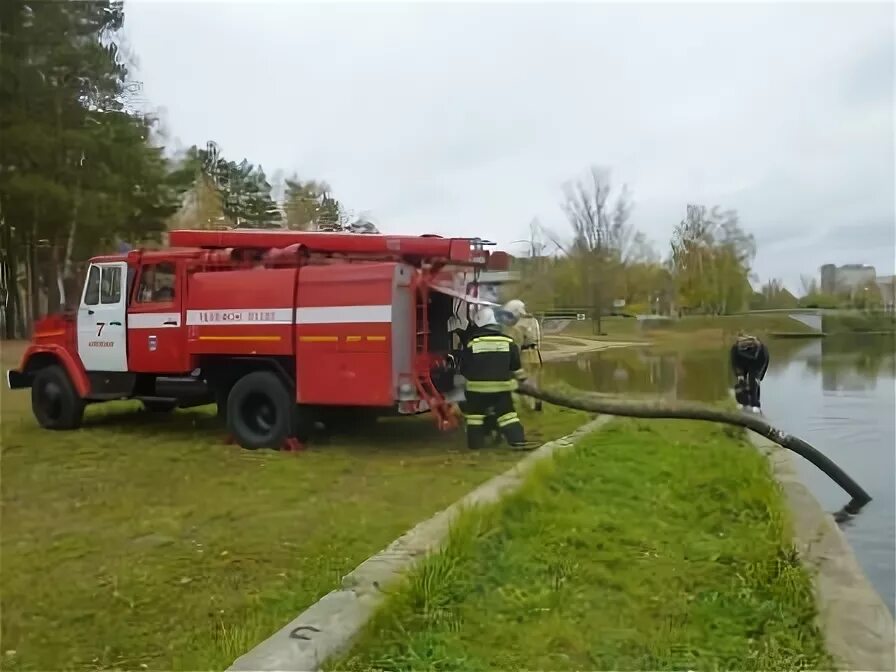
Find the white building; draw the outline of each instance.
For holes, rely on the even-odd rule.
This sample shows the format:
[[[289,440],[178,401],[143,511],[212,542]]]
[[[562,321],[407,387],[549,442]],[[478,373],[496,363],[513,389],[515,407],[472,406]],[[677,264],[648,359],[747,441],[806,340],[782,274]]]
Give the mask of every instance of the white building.
[[[882,305],[885,311],[892,312],[896,311],[896,276],[891,275],[887,276],[879,276],[876,281],[880,293]]]
[[[821,267],[821,290],[827,294],[854,294],[876,283],[876,271],[874,267],[860,264],[850,264],[839,266],[828,264]]]

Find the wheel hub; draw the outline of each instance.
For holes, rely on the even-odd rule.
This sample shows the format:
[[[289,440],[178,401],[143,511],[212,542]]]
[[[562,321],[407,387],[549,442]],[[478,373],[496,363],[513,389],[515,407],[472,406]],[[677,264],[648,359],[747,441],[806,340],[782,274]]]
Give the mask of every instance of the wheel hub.
[[[42,408],[48,417],[54,420],[58,419],[62,412],[62,389],[56,382],[47,382],[43,387],[41,391],[41,404]]]
[[[266,395],[255,394],[248,397],[243,405],[242,416],[244,422],[251,431],[260,435],[266,435],[272,432],[276,423],[277,418],[276,409],[270,399]]]

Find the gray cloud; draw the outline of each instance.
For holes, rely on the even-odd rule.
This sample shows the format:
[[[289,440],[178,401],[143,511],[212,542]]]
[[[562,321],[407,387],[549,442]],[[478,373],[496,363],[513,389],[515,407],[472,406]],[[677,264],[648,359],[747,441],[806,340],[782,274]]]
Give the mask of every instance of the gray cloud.
[[[148,100],[166,107],[171,133],[185,143],[217,139],[228,155],[326,180],[350,207],[374,212],[384,230],[468,235],[484,233],[504,244],[524,236],[532,216],[562,231],[561,184],[595,163],[611,167],[616,184],[628,183],[637,202],[633,220],[665,253],[670,232],[690,201],[735,208],[760,245],[755,267],[761,277],[780,276],[796,290],[800,276],[829,261],[870,263],[892,273],[894,212],[894,8],[888,5],[840,4],[442,4],[172,3],[132,0],[126,5],[128,39],[140,58],[139,76]]]

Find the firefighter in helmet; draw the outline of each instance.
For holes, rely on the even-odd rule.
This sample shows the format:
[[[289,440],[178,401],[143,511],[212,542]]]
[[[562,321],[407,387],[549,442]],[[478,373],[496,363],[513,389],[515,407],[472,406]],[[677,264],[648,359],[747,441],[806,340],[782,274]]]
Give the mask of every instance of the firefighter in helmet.
[[[460,373],[466,379],[465,408],[468,448],[477,449],[484,447],[487,432],[486,419],[493,415],[500,432],[512,447],[526,446],[524,429],[515,410],[512,393],[517,387],[518,382],[526,378],[521,364],[519,348],[510,336],[503,334],[495,316],[495,311],[489,307],[480,307],[473,316],[473,330],[461,354]]]
[[[540,326],[536,317],[528,312],[525,303],[518,299],[513,299],[505,304],[499,312],[499,322],[504,323],[508,330],[509,335],[513,336],[520,348],[522,365],[526,371],[528,379],[538,382],[542,361],[542,357],[540,352],[541,336]],[[532,405],[533,410],[542,411],[542,401],[527,397],[527,402]]]

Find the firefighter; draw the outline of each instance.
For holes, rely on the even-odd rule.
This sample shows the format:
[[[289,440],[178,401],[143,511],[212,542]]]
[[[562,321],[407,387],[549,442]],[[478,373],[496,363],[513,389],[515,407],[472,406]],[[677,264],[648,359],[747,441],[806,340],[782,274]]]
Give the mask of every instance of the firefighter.
[[[511,333],[519,345],[521,353],[521,361],[529,379],[537,381],[541,370],[542,358],[540,351],[541,334],[539,322],[536,317],[528,313],[524,301],[515,298],[504,305],[502,312],[509,315],[508,325],[511,329]],[[533,410],[542,411],[542,401],[527,397],[527,403],[532,405]]]
[[[755,336],[748,335],[741,331],[738,335],[736,341],[731,347],[730,354],[731,365],[736,378],[735,389],[735,396],[738,402],[744,410],[750,409],[755,413],[760,413],[760,383],[763,379],[769,365],[769,355],[767,347]]]
[[[474,329],[461,355],[460,372],[466,380],[465,409],[468,447],[474,450],[485,446],[487,420],[491,415],[505,439],[512,447],[526,446],[524,429],[515,410],[512,393],[517,387],[518,382],[525,379],[525,373],[522,368],[519,348],[510,337],[502,333],[492,308],[483,306],[473,316]]]

